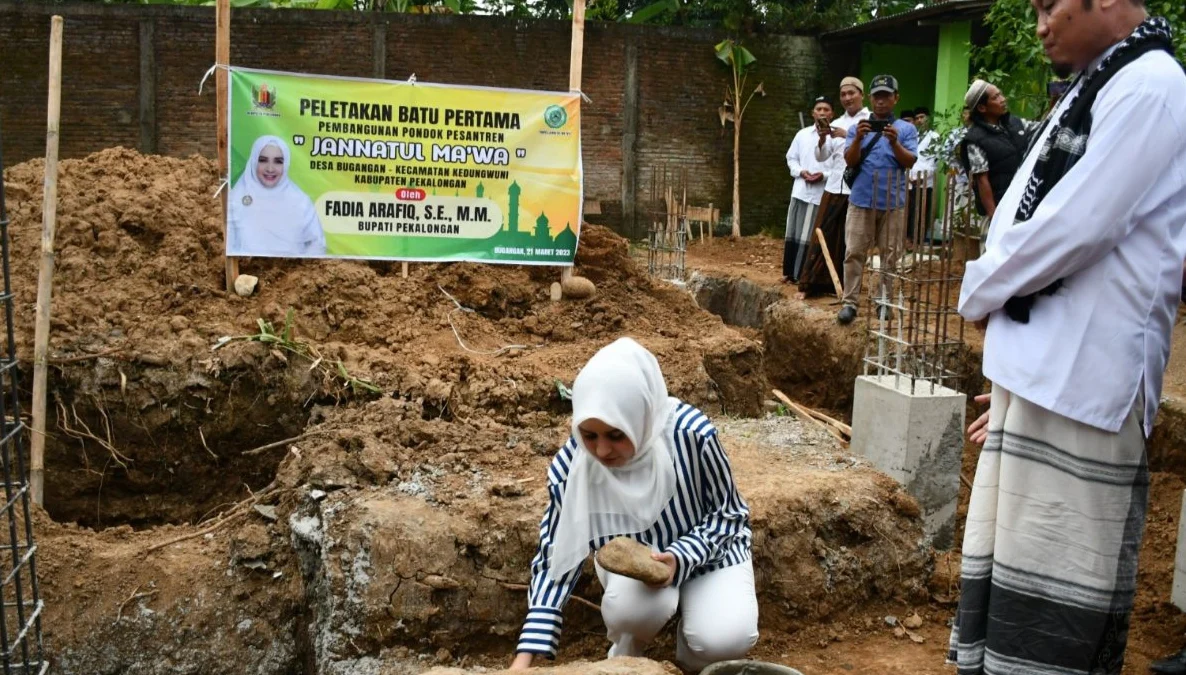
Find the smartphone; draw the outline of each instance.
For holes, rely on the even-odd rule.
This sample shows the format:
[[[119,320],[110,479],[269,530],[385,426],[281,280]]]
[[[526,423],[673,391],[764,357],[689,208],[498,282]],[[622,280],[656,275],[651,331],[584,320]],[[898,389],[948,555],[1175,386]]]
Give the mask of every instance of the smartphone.
[[[825,132],[830,132],[830,125],[826,121],[822,120],[816,120],[815,125],[818,131]]]
[[[881,120],[869,119],[868,121],[870,124],[874,133],[881,133],[891,123],[887,120]]]

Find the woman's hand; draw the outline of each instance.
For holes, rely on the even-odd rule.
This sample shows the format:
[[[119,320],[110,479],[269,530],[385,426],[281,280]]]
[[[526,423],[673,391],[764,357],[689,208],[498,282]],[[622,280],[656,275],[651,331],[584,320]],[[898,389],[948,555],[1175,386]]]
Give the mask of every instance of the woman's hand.
[[[526,670],[532,667],[534,655],[532,653],[522,652],[516,655],[509,669],[512,670]]]
[[[663,563],[668,567],[669,572],[666,581],[661,584],[652,586],[656,588],[662,588],[672,585],[677,568],[677,562],[674,554],[667,552],[662,553],[652,553],[652,559]]]
[[[987,438],[988,432],[987,428],[989,417],[989,410],[986,411],[968,427],[968,436],[970,441],[979,445],[983,445]],[[977,404],[983,404],[990,403],[991,399],[991,394],[980,394],[974,399]]]

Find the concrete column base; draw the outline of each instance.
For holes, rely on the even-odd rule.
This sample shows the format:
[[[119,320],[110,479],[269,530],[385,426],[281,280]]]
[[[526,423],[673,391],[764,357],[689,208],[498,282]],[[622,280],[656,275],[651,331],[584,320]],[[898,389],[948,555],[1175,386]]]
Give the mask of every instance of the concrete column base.
[[[919,501],[924,521],[924,531],[936,549],[945,550],[953,545],[964,441],[966,394],[916,379],[912,393],[909,379],[890,376],[859,376],[855,383],[851,451],[867,459],[879,470],[900,482],[908,492]]]
[[[1186,611],[1186,519],[1186,491],[1184,491],[1179,521],[1173,583],[1171,595],[1171,602],[1182,611]]]

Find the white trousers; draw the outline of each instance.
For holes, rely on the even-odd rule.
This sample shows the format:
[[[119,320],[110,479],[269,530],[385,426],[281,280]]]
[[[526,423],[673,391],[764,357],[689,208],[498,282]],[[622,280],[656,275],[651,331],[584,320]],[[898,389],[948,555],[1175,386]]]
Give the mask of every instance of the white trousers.
[[[743,658],[758,639],[758,611],[752,562],[746,562],[711,572],[685,583],[680,587],[653,588],[640,581],[606,571],[597,564],[596,571],[604,590],[601,606],[608,637],[612,644],[607,657],[642,656],[644,648],[662,629],[678,608],[681,613],[677,634],[676,662],[684,669],[696,672],[715,662]]]

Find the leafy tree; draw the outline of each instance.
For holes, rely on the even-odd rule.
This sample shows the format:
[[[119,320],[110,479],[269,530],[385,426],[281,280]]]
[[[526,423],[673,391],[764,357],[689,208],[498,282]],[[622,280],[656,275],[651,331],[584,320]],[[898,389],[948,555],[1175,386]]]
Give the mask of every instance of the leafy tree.
[[[755,95],[765,96],[764,86],[761,82],[746,97],[744,93],[746,86],[746,79],[756,60],[752,53],[732,39],[726,39],[714,47],[717,58],[730,67],[732,82],[726,89],[726,100],[719,110],[722,126],[732,120],[734,129],[733,167],[732,239],[740,239],[740,141],[741,127],[745,111]]]
[[[991,31],[990,42],[982,48],[972,48],[973,63],[980,77],[992,82],[1002,89],[1010,99],[1010,108],[1021,115],[1031,117],[1039,116],[1047,106],[1046,84],[1055,77],[1035,32],[1036,16],[1029,0],[996,0],[985,19]],[[1179,0],[1146,0],[1149,14],[1167,17],[1175,30],[1177,57],[1186,62],[1186,4]]]

